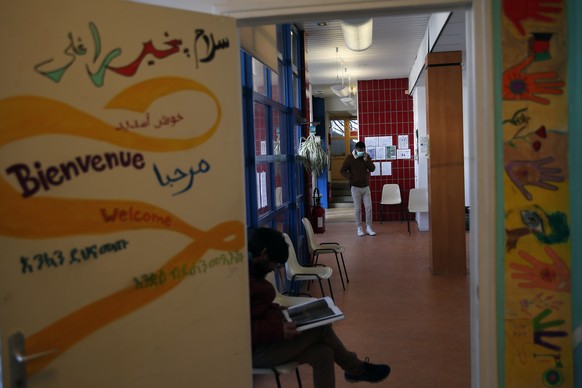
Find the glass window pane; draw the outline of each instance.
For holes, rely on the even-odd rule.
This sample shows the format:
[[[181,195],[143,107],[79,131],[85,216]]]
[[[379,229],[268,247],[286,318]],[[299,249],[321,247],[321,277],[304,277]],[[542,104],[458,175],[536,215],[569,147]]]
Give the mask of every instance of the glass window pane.
[[[289,228],[290,220],[288,212],[286,212],[282,214],[277,216],[274,223],[273,228],[281,232],[289,234]]]
[[[285,105],[285,93],[284,70],[283,62],[279,62],[278,65],[279,67],[277,77],[277,83],[275,86],[275,81],[273,81],[273,99]]]
[[[297,67],[298,65],[298,35],[291,31],[291,62],[293,66]]]
[[[331,120],[330,122],[331,130],[331,134],[332,138],[335,137],[339,137],[343,138],[345,137],[345,133],[344,120]]]
[[[257,163],[256,166],[257,192],[257,201],[258,215],[260,216],[267,213],[271,210],[271,203],[270,197],[271,189],[269,169],[269,165],[266,163]]]
[[[300,108],[301,90],[301,88],[298,76],[294,73],[293,74],[292,79],[293,79],[292,83],[293,97],[294,107],[299,108]]]
[[[282,94],[280,89],[280,85],[282,85],[279,74],[273,71],[271,71],[271,88],[272,92],[271,97],[273,100],[278,102],[283,103]],[[279,62],[279,71],[281,68],[281,66]]]
[[[343,138],[339,139],[332,139],[331,142],[331,155],[334,156],[344,156],[345,154],[345,140],[346,139]]]
[[[288,187],[288,162],[275,162],[274,166],[275,170],[275,208],[279,208],[285,203],[289,201],[288,194],[288,190],[285,189]]]
[[[254,105],[254,121],[255,143],[255,155],[267,155],[267,119],[266,114],[267,110],[265,105],[255,102]]]
[[[272,133],[273,149],[273,154],[276,155],[287,154],[287,138],[286,134],[285,127],[284,113],[276,109],[273,109],[273,129]]]
[[[261,94],[266,95],[265,74],[265,65],[260,62],[254,58],[252,58],[253,85],[253,91],[257,92]]]

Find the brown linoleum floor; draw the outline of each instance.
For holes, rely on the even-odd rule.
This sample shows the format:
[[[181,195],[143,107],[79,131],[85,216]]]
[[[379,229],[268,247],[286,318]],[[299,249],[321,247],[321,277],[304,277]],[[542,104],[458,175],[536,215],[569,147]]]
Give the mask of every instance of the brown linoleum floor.
[[[345,320],[334,323],[335,330],[348,348],[358,353],[361,358],[369,357],[371,362],[388,363],[392,369],[391,375],[382,383],[371,385],[366,383],[352,384],[345,382],[342,371],[336,364],[336,388],[364,386],[403,388],[470,388],[469,276],[432,276],[429,270],[429,232],[419,232],[415,223],[411,223],[412,235],[408,236],[406,222],[375,222],[374,226],[377,236],[356,237],[354,222],[339,222],[332,218],[327,221],[325,233],[316,235],[318,242],[338,241],[346,247],[345,259],[350,281],[345,292],[342,289],[333,255],[321,256],[319,262],[331,266],[335,271],[332,282],[336,302],[346,316]],[[273,376],[259,376],[254,378],[254,388],[277,387]],[[313,387],[310,365],[301,365],[300,371],[304,388]],[[281,375],[282,388],[298,387],[294,374]],[[312,296],[319,296],[319,287],[311,287]]]

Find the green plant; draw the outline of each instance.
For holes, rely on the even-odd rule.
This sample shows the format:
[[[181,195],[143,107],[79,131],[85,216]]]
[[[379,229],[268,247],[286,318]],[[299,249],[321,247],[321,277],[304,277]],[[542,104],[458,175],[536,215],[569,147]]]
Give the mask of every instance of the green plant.
[[[299,159],[307,170],[317,175],[321,174],[327,162],[327,154],[314,134],[310,134],[307,138],[302,138],[302,141],[299,146],[298,155]]]

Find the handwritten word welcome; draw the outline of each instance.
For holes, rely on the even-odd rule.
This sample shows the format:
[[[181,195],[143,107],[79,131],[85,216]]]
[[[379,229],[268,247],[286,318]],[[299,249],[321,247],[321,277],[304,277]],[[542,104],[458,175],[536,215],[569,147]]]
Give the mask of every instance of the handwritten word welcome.
[[[172,218],[168,215],[159,215],[151,211],[143,211],[135,209],[131,206],[127,209],[123,209],[115,208],[109,211],[105,208],[101,208],[101,215],[106,223],[113,222],[128,222],[147,223],[164,225],[168,227],[172,227]]]
[[[181,280],[187,276],[193,276],[206,273],[208,269],[220,266],[228,266],[243,262],[243,256],[241,252],[228,252],[228,256],[224,254],[206,261],[207,260],[201,260],[190,265],[185,264],[180,267],[175,267],[168,271],[168,270],[161,269],[158,271],[144,274],[139,277],[134,277],[134,284],[136,289],[139,289],[155,287],[163,284],[169,280],[177,281]]]
[[[73,160],[62,163],[57,166],[49,166],[45,170],[40,162],[34,162],[34,172],[30,167],[23,163],[18,163],[11,166],[6,169],[7,174],[14,174],[16,177],[22,191],[22,196],[25,198],[32,196],[42,189],[48,192],[52,186],[59,186],[63,183],[81,175],[91,172],[101,172],[107,169],[111,170],[117,167],[132,167],[139,170],[145,167],[144,156],[140,153],[135,153],[119,151],[118,153],[113,152],[100,155],[87,155],[83,157],[77,157]]]
[[[62,250],[55,250],[52,254],[45,252],[32,255],[31,257],[21,256],[20,260],[21,266],[21,272],[24,274],[41,271],[46,268],[57,268],[66,265],[80,264],[107,254],[121,251],[126,249],[129,242],[125,240],[119,240],[115,242],[98,245],[94,244],[83,248],[72,248],[67,256]]]

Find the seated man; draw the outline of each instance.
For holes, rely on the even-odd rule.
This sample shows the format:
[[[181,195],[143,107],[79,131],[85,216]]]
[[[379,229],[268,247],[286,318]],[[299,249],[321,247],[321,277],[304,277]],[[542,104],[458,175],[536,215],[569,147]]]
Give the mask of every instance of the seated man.
[[[346,380],[353,382],[367,381],[375,383],[384,380],[390,372],[389,365],[376,365],[359,359],[356,354],[346,349],[341,341],[336,335],[331,325],[320,326],[301,332],[297,331],[294,323],[286,322],[281,311],[283,308],[277,304],[273,303],[276,293],[271,283],[265,280],[265,276],[279,264],[284,264],[288,258],[288,246],[281,232],[267,228],[257,228],[250,233],[248,245],[249,257],[250,292],[253,365],[259,367],[273,366],[292,361],[309,364],[313,369],[314,388],[335,388],[334,362],[343,369]]]

